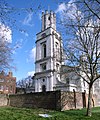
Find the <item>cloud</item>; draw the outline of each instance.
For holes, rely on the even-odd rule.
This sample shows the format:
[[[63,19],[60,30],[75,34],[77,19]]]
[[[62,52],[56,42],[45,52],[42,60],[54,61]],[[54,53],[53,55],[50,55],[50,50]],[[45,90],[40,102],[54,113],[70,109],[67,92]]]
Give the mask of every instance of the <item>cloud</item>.
[[[15,49],[18,48],[22,48],[23,42],[25,40],[21,39],[20,40],[16,42],[14,47]]]
[[[27,73],[27,76],[34,76],[35,71],[31,71]]]
[[[14,54],[18,53],[16,51],[17,49],[21,49],[22,48],[24,43],[25,43],[25,40],[21,38],[22,39],[16,40],[15,46],[14,44],[13,54]]]
[[[33,26],[34,24],[32,22],[33,13],[31,12],[29,12],[27,16],[25,18],[23,22],[23,24],[29,26]]]
[[[65,9],[66,11],[66,7],[65,3],[61,3],[63,4],[60,4],[55,12],[55,13],[59,13],[64,11]]]
[[[30,35],[25,31],[23,30],[19,31],[27,37]]]
[[[11,29],[7,26],[3,25],[5,24],[0,23],[0,40],[5,41],[11,43],[12,43],[12,33]]]
[[[36,47],[32,48],[32,49],[30,53],[30,57],[33,62],[35,62],[36,51]]]
[[[29,54],[29,59],[28,57],[27,62],[31,62],[34,63],[35,61],[36,51],[36,47],[33,47]]]
[[[76,19],[77,14],[78,16],[82,16],[81,11],[79,11],[75,3],[76,0],[70,0],[67,4],[63,3],[60,4],[55,12],[60,14],[61,18],[61,19],[65,18],[69,19],[68,18],[72,19]]]
[[[41,19],[42,14],[40,13],[38,15],[40,21]]]

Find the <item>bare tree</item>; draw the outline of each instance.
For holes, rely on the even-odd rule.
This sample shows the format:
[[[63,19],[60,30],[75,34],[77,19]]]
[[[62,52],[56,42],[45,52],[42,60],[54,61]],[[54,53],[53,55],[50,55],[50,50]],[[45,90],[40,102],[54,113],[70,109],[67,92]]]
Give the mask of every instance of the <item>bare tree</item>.
[[[100,28],[96,26],[96,29],[95,27],[91,28],[91,21],[88,21],[84,27],[80,27],[80,23],[79,26],[77,28],[77,32],[74,39],[71,41],[70,42],[67,47],[66,52],[67,55],[67,59],[70,63],[72,65],[75,67],[75,71],[81,78],[88,83],[89,87],[88,104],[87,115],[91,116],[91,110],[92,104],[91,106],[92,94],[92,87],[94,82],[100,78],[100,32],[99,34]],[[79,66],[81,72],[77,71],[76,66]]]
[[[39,11],[41,8],[40,4],[39,6],[33,6],[33,4],[29,4],[31,5],[27,8],[16,8],[15,6],[11,5],[5,0],[0,0],[0,70],[5,69],[11,68],[11,64],[10,63],[12,62],[12,58],[11,58],[13,51],[14,50],[20,46],[20,41],[16,42],[18,41],[16,41],[15,45],[11,48],[10,44],[12,43],[8,40],[12,40],[7,37],[10,37],[6,35],[10,32],[11,29],[11,31],[15,29],[16,30],[17,30],[21,33],[27,33],[26,30],[19,26],[18,25],[18,20],[16,20],[16,16],[18,16],[18,17],[22,15],[20,14],[27,13],[36,13],[38,9]],[[10,36],[12,36],[11,33]]]
[[[85,12],[88,12],[89,10],[89,16],[87,17],[95,16],[96,18],[100,20],[100,1],[98,0],[82,0],[81,3],[84,4],[85,10]]]
[[[17,87],[24,88],[30,88],[34,86],[34,83],[32,82],[34,82],[31,76],[29,76],[27,77],[22,79],[17,82]]]
[[[65,40],[65,44],[66,60],[66,64],[73,66],[75,71],[77,74],[79,76],[85,81],[88,83],[89,91],[88,96],[88,100],[87,115],[90,116],[91,116],[91,111],[92,103],[91,105],[92,99],[92,89],[94,82],[100,78],[100,24],[99,13],[93,9],[91,7],[91,10],[86,2],[85,0],[83,0],[84,4],[79,0],[80,2],[81,3],[74,2],[70,3],[70,6],[73,11],[72,12],[68,11],[71,9],[67,9],[67,3],[66,6],[66,10],[64,10],[63,14],[64,16],[62,21],[62,25],[63,24],[67,34],[67,40]],[[94,9],[95,7],[95,3],[93,7]],[[96,2],[99,4],[98,0]],[[80,3],[82,4],[82,6],[80,6]],[[87,7],[88,10],[85,9]],[[82,9],[83,7],[84,9]],[[89,2],[88,0],[87,1]],[[95,11],[92,11],[93,10]],[[80,69],[77,69],[78,68]]]
[[[0,22],[5,25],[9,26],[9,27],[20,31],[21,32],[25,32],[25,29],[19,27],[21,26],[18,26],[18,22],[20,22],[15,18],[17,17],[18,19],[21,15],[26,14],[36,14],[43,9],[42,4],[41,6],[41,2],[38,2],[37,6],[35,3],[34,5],[35,1],[31,0],[27,5],[27,7],[22,7],[24,6],[20,7],[16,7],[12,5],[14,4],[10,4],[8,1],[4,0],[0,0]]]
[[[11,50],[10,46],[8,42],[3,42],[1,39],[0,42],[0,70],[10,69],[11,68],[11,64],[10,64],[12,60],[11,56],[12,54],[12,48]]]
[[[11,68],[11,64],[10,63],[12,62],[12,58],[11,58],[13,50],[12,49],[10,45],[12,40],[11,33],[12,33],[9,27],[8,26],[4,26],[6,25],[0,23],[0,70],[4,70],[9,68],[10,69]]]

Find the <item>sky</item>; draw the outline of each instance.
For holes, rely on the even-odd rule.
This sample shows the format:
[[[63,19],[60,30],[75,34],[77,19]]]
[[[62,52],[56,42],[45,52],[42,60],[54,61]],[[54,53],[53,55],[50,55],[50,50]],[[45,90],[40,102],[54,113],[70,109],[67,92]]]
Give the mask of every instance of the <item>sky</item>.
[[[6,33],[6,36],[12,39],[9,39],[9,42],[13,45],[11,46],[16,48],[13,52],[13,60],[14,58],[13,64],[15,68],[16,69],[12,70],[13,74],[17,79],[17,81],[22,79],[30,75],[34,75],[35,69],[35,55],[36,43],[35,45],[36,38],[36,34],[41,31],[41,15],[42,11],[49,10],[50,12],[50,10],[54,11],[59,17],[59,13],[61,16],[62,11],[66,9],[65,2],[71,2],[75,0],[6,0],[9,5],[15,8],[16,8],[14,13],[13,11],[10,16],[14,21],[15,19],[14,27],[12,27],[8,26],[10,32]],[[69,7],[71,8],[71,6],[66,6]],[[4,25],[3,27],[5,27]]]

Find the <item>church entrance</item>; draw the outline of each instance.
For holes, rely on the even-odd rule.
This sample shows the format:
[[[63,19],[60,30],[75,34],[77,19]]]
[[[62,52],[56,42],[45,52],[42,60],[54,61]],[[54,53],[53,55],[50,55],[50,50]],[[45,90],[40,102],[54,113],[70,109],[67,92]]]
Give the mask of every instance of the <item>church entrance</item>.
[[[46,86],[44,85],[42,85],[42,92],[46,92]]]

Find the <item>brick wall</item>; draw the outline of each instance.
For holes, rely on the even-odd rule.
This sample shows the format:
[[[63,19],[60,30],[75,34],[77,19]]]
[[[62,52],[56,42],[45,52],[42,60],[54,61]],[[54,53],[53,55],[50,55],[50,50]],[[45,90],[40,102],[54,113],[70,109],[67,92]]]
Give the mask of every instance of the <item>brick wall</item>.
[[[8,96],[10,97],[10,106],[18,107],[22,107],[37,108],[55,109],[56,110],[65,110],[79,108],[83,108],[83,102],[82,93],[66,92],[57,91],[53,92],[39,93],[21,94],[12,95]]]
[[[87,94],[84,93],[70,92],[52,91],[54,92],[49,92],[41,93],[43,92],[35,93],[21,94],[17,94],[9,95],[9,96],[9,100],[7,95],[5,95],[1,94],[0,97],[0,106],[4,106],[7,105],[15,107],[19,107],[34,108],[42,108],[58,110],[62,110],[75,109],[79,109],[87,106]],[[98,100],[96,94],[93,99],[94,106],[98,106],[99,101]]]
[[[75,92],[61,92],[61,110],[75,109],[79,109],[85,107],[86,107],[87,103],[86,98],[87,100],[86,96],[88,96],[84,93],[79,93],[74,91]],[[84,94],[84,97],[83,95]]]
[[[45,93],[35,93],[21,94],[9,95],[10,102],[9,104],[10,106],[19,107],[35,108],[40,108],[53,109],[57,109],[55,108],[60,109],[59,107],[60,105],[56,107],[56,104],[58,104],[58,102],[60,98],[59,99],[60,95],[59,94],[61,93],[57,92],[47,92]]]

